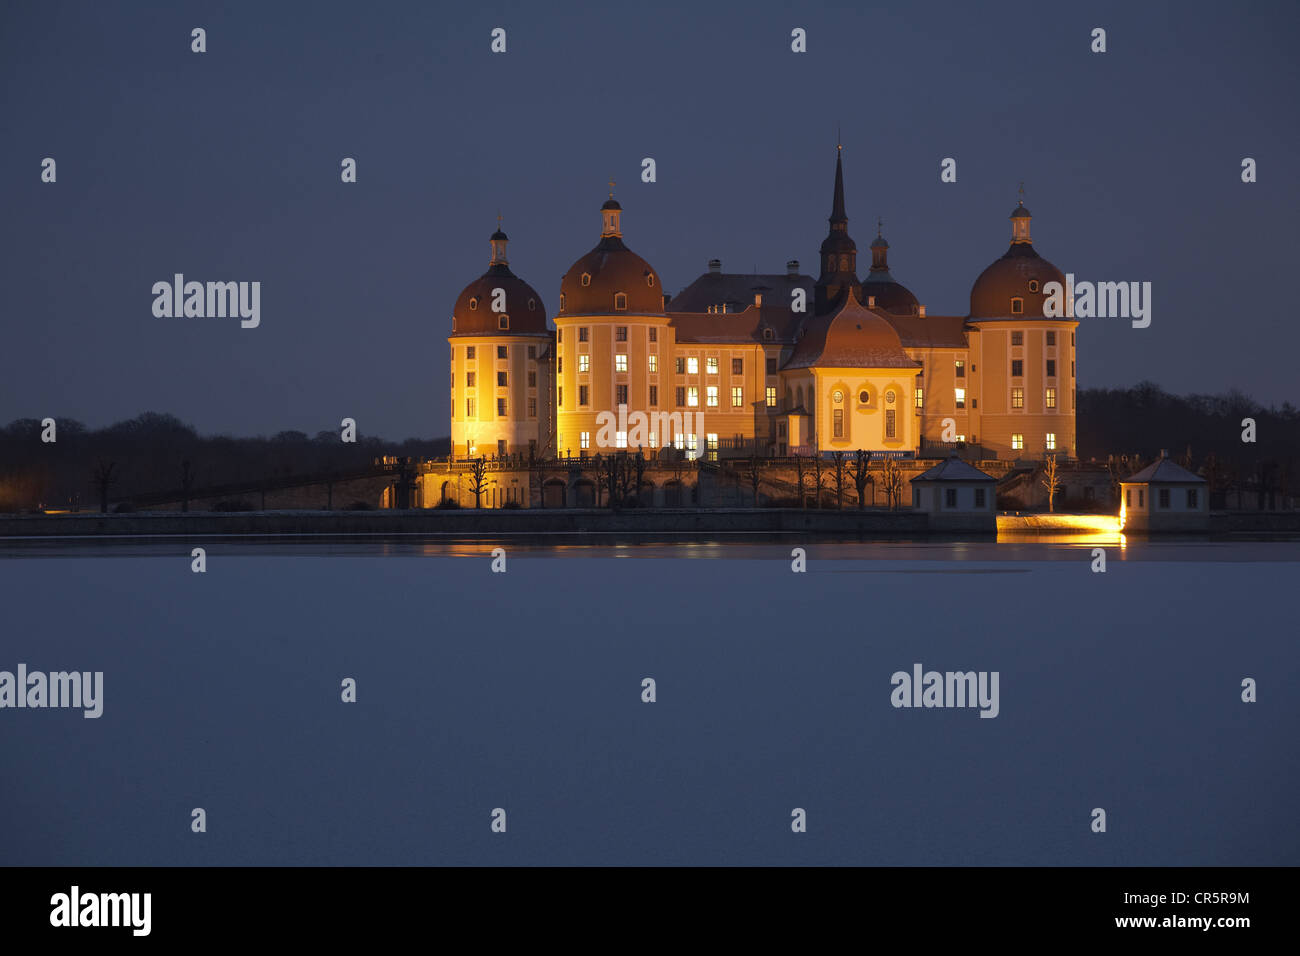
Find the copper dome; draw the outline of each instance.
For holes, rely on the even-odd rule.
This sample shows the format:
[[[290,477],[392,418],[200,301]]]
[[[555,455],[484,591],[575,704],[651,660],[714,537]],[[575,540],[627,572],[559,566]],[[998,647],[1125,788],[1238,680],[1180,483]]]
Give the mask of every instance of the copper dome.
[[[602,206],[602,238],[596,247],[573,264],[562,279],[560,315],[586,314],[609,315],[619,312],[664,315],[663,288],[658,276],[646,261],[631,251],[622,241],[621,224],[621,205],[611,196]]]
[[[526,282],[513,274],[507,265],[496,263],[484,275],[472,282],[461,292],[454,307],[452,336],[475,336],[529,334],[547,334],[546,308],[539,294]],[[505,291],[504,311],[499,313],[492,311],[494,291],[497,287]],[[502,328],[502,315],[506,326]]]
[[[1013,243],[1006,253],[983,271],[972,286],[969,318],[1043,318],[1046,298],[1043,289],[1046,284],[1055,281],[1064,286],[1065,278],[1062,272],[1050,262],[1040,257],[1029,243]],[[1023,300],[1021,313],[1014,313],[1012,300],[1016,298]]]
[[[785,368],[830,367],[857,368],[919,368],[918,363],[908,357],[903,349],[899,335],[892,325],[878,313],[864,307],[858,302],[855,291],[850,290],[841,308],[834,313],[813,318],[808,323]]]

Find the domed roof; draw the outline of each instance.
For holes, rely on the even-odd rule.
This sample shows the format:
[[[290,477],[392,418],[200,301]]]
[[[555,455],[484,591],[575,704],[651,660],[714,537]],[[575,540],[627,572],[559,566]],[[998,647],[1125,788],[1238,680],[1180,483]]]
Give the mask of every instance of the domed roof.
[[[919,364],[907,356],[902,347],[898,333],[885,318],[861,305],[851,289],[841,308],[834,313],[813,318],[808,323],[785,368],[831,367],[850,368],[918,368]]]
[[[486,273],[465,287],[458,297],[453,310],[452,336],[475,336],[548,334],[545,306],[539,294],[526,282],[513,274],[505,257],[506,236],[499,228],[491,238],[493,253],[492,261]],[[504,292],[504,310],[493,311],[497,288]]]
[[[1040,256],[1033,246],[1029,231],[1031,215],[1023,205],[1018,205],[1010,217],[1013,221],[1013,240],[1007,252],[983,271],[972,286],[969,319],[1003,318],[1044,318],[1045,288],[1046,283],[1057,282],[1064,286],[1066,278],[1057,267]],[[1013,298],[1022,300],[1021,312],[1013,312]]]
[[[876,307],[890,313],[907,315],[916,314],[919,310],[919,300],[906,287],[899,283],[887,272],[883,274],[873,271],[868,273],[868,279],[862,283],[862,299],[865,303],[874,295]]]
[[[611,198],[602,207],[604,230],[599,244],[572,265],[561,280],[561,315],[587,314],[611,315],[619,312],[664,315],[663,291],[659,276],[648,263],[624,244],[621,235],[621,206]],[[627,298],[622,308],[616,298],[620,294]]]

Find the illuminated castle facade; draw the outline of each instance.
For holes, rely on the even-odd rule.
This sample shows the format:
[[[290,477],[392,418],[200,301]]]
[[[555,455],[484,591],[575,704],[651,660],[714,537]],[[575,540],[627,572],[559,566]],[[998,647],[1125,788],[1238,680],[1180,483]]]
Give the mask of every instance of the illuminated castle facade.
[[[588,457],[622,449],[653,454],[669,443],[697,456],[774,455],[867,451],[901,457],[942,454],[964,442],[989,458],[1031,459],[1075,456],[1075,320],[1043,317],[1044,286],[1065,276],[1034,249],[1024,202],[1013,209],[1011,247],[975,279],[966,316],[933,316],[890,274],[884,237],[876,235],[866,278],[859,278],[856,244],[848,232],[841,156],[837,155],[829,233],[819,249],[819,277],[802,274],[792,259],[783,275],[726,274],[718,261],[674,298],[664,294],[661,275],[624,243],[621,205],[611,196],[601,209],[602,227],[598,245],[574,263],[562,279],[553,331],[540,295],[509,269],[503,232],[493,234],[490,268],[462,292],[454,308],[451,336],[451,436],[453,457],[534,454],[542,458]]]

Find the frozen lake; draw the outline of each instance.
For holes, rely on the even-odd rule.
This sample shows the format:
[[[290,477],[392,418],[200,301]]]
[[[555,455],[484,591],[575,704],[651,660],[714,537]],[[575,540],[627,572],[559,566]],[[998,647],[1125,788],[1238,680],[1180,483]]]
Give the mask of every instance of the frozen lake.
[[[1107,573],[1092,573],[1092,542],[807,544],[807,573],[791,572],[791,541],[552,547],[507,544],[507,573],[491,573],[491,543],[289,541],[208,543],[207,572],[192,574],[189,542],[0,542],[0,671],[103,671],[103,716],[90,720],[74,709],[0,709],[0,864],[896,864],[1295,865],[1300,863],[1300,699],[1294,603],[1300,544],[1175,541],[1107,546]],[[998,716],[984,720],[974,708],[894,708],[891,674],[924,670],[998,672]],[[1258,681],[1258,703],[1241,701],[1243,678]],[[194,807],[207,811],[207,833],[190,832]],[[1106,809],[1106,833],[1091,832],[1093,808]],[[506,810],[507,832],[491,832],[493,808]],[[793,809],[806,810],[807,833],[791,832]],[[356,680],[357,702],[341,701],[342,679]],[[656,681],[656,702],[641,701],[645,677]]]

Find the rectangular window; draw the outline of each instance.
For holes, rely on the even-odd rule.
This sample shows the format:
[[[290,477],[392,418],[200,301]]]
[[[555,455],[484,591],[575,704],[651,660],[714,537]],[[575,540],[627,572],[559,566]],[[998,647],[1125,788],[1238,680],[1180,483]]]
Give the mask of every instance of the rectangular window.
[[[1011,446],[1013,450],[1021,450],[1024,446],[1024,439],[1023,434],[1017,434],[1019,433],[1011,435]]]
[[[986,490],[982,488],[976,488],[974,491],[974,506],[979,509],[986,507]]]
[[[766,375],[777,375],[777,359],[770,357],[766,359]]]
[[[675,387],[675,407],[685,407],[685,387]]]
[[[649,405],[653,407],[658,405],[658,391],[657,386],[651,385],[649,388]]]
[[[588,342],[588,327],[580,327],[578,330],[578,342]]]
[[[1053,359],[1046,359],[1046,373],[1047,377],[1052,378],[1056,376],[1056,361]]]
[[[1013,387],[1011,391],[1011,408],[1024,408],[1024,387]]]
[[[1053,329],[1046,332],[1046,346],[1056,346],[1056,333]]]
[[[654,448],[657,447],[657,430],[652,428],[647,430],[647,443],[650,448]]]
[[[527,355],[528,359],[533,360],[536,358],[536,346],[531,345],[527,347]]]
[[[954,389],[955,397],[955,403],[957,409],[965,409],[965,402],[966,390],[962,387],[958,387]]]
[[[615,355],[616,361],[615,371],[625,373],[628,371],[628,356],[624,353],[620,353]]]
[[[580,432],[580,449],[589,449],[590,445],[590,433],[585,431]]]
[[[624,449],[628,448],[627,441],[627,431],[616,432],[616,443],[614,447]]]
[[[709,357],[706,361],[706,368],[707,374],[714,375],[718,374],[719,370],[719,361],[717,357]]]
[[[497,415],[500,417],[505,417],[507,413],[506,409],[507,407],[505,398],[497,398]]]
[[[508,346],[501,345],[497,347],[497,359],[508,359]]]
[[[616,334],[615,339],[619,342],[626,342],[628,339],[628,327],[624,326],[616,327]]]
[[[557,359],[557,374],[563,374],[563,356],[559,356]]]
[[[715,433],[708,433],[706,436],[706,448],[708,460],[713,461],[717,461],[718,457],[718,435]]]
[[[675,359],[675,370],[677,374],[683,374],[685,371],[685,360],[682,356]]]
[[[707,407],[718,407],[718,386],[707,386],[706,393]]]
[[[689,432],[686,436],[686,449],[694,455],[698,450],[698,435]]]
[[[657,342],[657,328],[652,327],[648,329],[648,342]]]
[[[839,439],[844,438],[844,421],[842,409],[835,409],[832,414],[833,416],[833,437]]]
[[[1132,507],[1132,488],[1126,490],[1125,495],[1126,503],[1126,507]]]
[[[557,388],[557,408],[563,407],[563,391],[562,386]]]
[[[955,378],[961,379],[965,377],[965,365],[964,361],[959,360],[955,362]]]
[[[1055,433],[1046,433],[1046,449],[1049,451],[1056,451],[1056,437]]]
[[[466,387],[471,388],[476,387],[476,372],[466,372]]]
[[[686,361],[687,371],[690,374],[698,374],[699,370],[699,363],[697,357],[688,357]]]
[[[579,407],[586,407],[589,403],[589,386],[585,385],[580,385],[578,389],[579,391]]]
[[[1023,346],[1023,331],[1013,331],[1011,334],[1011,346]]]
[[[1159,508],[1164,509],[1168,509],[1170,506],[1170,489],[1166,488],[1158,489],[1158,496]]]
[[[732,367],[731,370],[733,375],[739,375],[743,374],[743,358],[733,358],[731,363]]]
[[[453,370],[450,376],[450,385],[453,390],[455,387],[455,374]]]
[[[776,407],[777,403],[777,388],[774,386],[767,386],[765,393],[767,407]]]
[[[578,356],[579,364],[578,369],[579,373],[585,373],[589,372],[590,366],[590,356],[586,354],[582,354]]]
[[[476,346],[466,346],[466,360],[474,360],[476,356]]]
[[[508,372],[502,371],[497,372],[497,383],[498,387],[507,387],[508,379]]]
[[[628,386],[625,384],[616,385],[616,405],[626,405],[628,402]]]
[[[924,408],[924,388],[918,385],[915,389],[915,407],[919,410]]]
[[[537,414],[537,398],[530,398],[527,400],[528,416],[531,418],[535,418]]]
[[[892,440],[896,439],[896,413],[894,409],[887,409],[885,413],[885,439]]]
[[[948,509],[955,509],[957,506],[957,489],[953,488],[945,489],[945,498],[944,507]]]
[[[648,371],[652,373],[657,372],[657,355],[653,353],[648,355]]]
[[[1145,502],[1144,500],[1145,496],[1143,488],[1138,488],[1138,508],[1145,508]]]
[[[1023,360],[1019,359],[1013,359],[1011,362],[1011,377],[1023,377]]]
[[[1186,501],[1187,509],[1192,510],[1198,510],[1199,506],[1198,501],[1198,489],[1188,489],[1186,493]]]
[[[473,398],[466,398],[466,418],[474,418],[476,415],[476,400]]]
[[[1045,391],[1045,400],[1046,408],[1053,409],[1057,407],[1056,398],[1056,389],[1052,387],[1048,387]]]
[[[693,386],[688,388],[687,405],[689,407],[698,407],[699,403],[698,387]]]
[[[527,384],[529,388],[535,388],[537,383],[536,371],[528,371]]]
[[[743,387],[739,386],[733,386],[731,390],[732,407],[737,408],[743,407]]]

